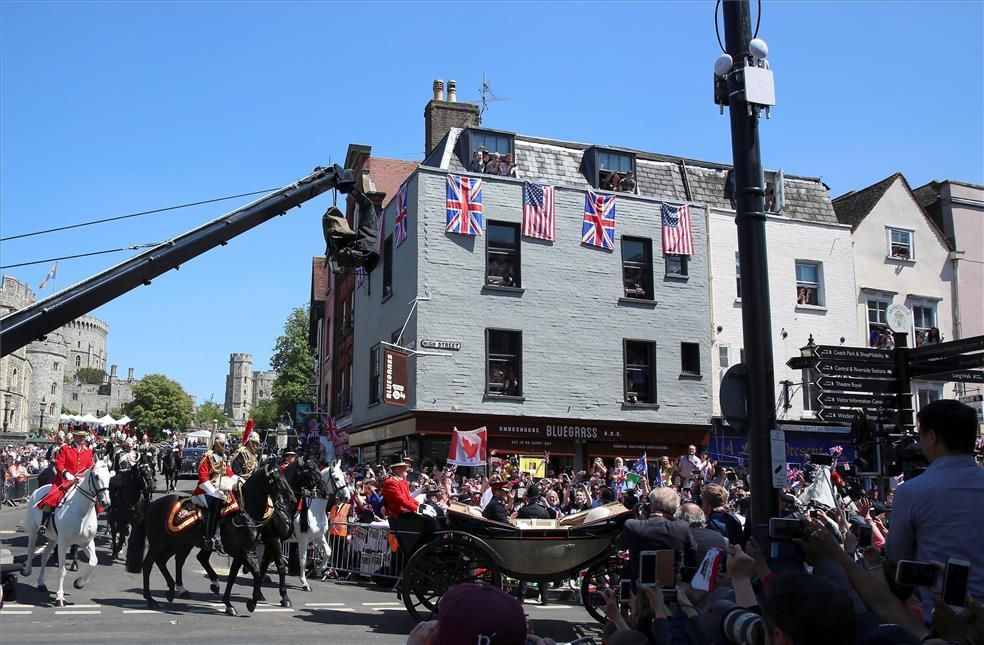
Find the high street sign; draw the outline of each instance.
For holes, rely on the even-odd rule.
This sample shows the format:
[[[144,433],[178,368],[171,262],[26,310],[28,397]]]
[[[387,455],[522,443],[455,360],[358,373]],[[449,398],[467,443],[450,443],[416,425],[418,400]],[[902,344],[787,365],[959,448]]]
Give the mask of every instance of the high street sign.
[[[926,345],[910,350],[911,359],[920,361],[938,358],[945,358],[955,356],[964,353],[984,350],[984,335],[982,335],[933,345]]]
[[[890,393],[894,391],[896,387],[896,382],[888,380],[858,379],[839,377],[819,377],[816,382],[817,386],[823,391],[869,392],[876,393]]]
[[[824,376],[842,376],[866,378],[890,378],[895,376],[895,371],[893,367],[882,364],[873,364],[865,362],[834,361],[828,360],[820,360],[817,365],[817,369],[820,374]]]
[[[935,360],[914,362],[911,364],[910,369],[913,375],[918,375],[973,368],[984,367],[984,353],[980,353],[960,356],[959,355]]]
[[[825,406],[834,406],[852,408],[857,407],[878,409],[881,408],[896,408],[896,395],[877,395],[830,392],[820,392],[818,398],[820,403]]]
[[[859,362],[868,363],[887,363],[891,364],[895,362],[894,352],[890,350],[858,347],[832,346],[821,345],[816,347],[814,351],[816,356],[821,359]]]

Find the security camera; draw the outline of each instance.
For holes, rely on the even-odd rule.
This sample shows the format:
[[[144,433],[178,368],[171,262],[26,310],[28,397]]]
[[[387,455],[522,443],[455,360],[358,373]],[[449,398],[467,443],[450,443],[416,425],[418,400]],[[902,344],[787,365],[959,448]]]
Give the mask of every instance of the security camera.
[[[719,76],[724,76],[730,71],[733,65],[733,59],[729,54],[724,53],[717,58],[714,64],[714,73]]]
[[[759,38],[754,38],[749,43],[749,50],[752,56],[757,59],[760,60],[767,58],[768,54],[768,46],[765,41]]]

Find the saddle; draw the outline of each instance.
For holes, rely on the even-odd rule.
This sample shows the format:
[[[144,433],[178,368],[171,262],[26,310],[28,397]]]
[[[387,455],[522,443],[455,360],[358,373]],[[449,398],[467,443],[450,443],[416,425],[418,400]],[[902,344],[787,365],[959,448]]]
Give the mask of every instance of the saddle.
[[[173,502],[166,516],[165,529],[170,535],[178,535],[189,530],[202,520],[203,516],[202,509],[194,503],[190,497],[182,497]],[[223,505],[219,512],[219,517],[222,518],[241,510],[236,497],[229,495],[230,500]],[[261,521],[266,522],[271,518],[274,512],[273,501],[268,497],[265,511]]]

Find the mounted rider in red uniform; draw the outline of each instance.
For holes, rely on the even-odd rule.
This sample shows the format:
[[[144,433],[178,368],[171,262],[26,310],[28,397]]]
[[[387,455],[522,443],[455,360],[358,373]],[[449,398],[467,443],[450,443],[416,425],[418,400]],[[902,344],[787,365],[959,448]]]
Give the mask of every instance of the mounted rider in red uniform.
[[[204,518],[203,541],[205,551],[215,550],[221,553],[221,542],[217,532],[220,509],[228,500],[226,491],[230,491],[239,478],[233,472],[225,458],[225,439],[223,435],[218,434],[214,437],[211,450],[205,453],[198,465],[198,484],[193,493],[192,502],[203,508]]]
[[[74,440],[72,444],[60,446],[54,461],[55,478],[48,493],[36,506],[43,511],[42,518],[37,534],[40,538],[45,535],[47,523],[67,490],[78,477],[86,471],[94,466],[93,452],[84,443],[87,436],[86,430],[77,430],[72,433]]]

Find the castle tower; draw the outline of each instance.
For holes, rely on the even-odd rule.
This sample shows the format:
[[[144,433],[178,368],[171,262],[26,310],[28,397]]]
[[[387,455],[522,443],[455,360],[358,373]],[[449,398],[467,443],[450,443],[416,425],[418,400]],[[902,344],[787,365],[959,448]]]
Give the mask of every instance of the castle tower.
[[[63,337],[60,331],[49,332],[45,340],[33,342],[26,347],[26,357],[32,368],[32,380],[30,402],[28,409],[31,429],[37,428],[54,429],[58,427],[62,404],[66,363],[68,351]],[[40,409],[44,407],[43,415]]]
[[[226,378],[225,411],[234,421],[237,426],[244,426],[248,418],[252,403],[254,383],[252,365],[252,355],[247,353],[234,353],[230,355],[229,372]]]
[[[30,396],[33,383],[32,368],[27,358],[27,348],[22,348],[0,359],[0,421],[3,431],[20,432],[28,432],[31,415]],[[3,276],[0,285],[0,316],[13,312],[35,302],[35,296],[32,290],[24,283],[9,276]]]

